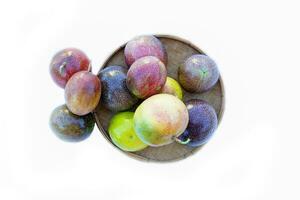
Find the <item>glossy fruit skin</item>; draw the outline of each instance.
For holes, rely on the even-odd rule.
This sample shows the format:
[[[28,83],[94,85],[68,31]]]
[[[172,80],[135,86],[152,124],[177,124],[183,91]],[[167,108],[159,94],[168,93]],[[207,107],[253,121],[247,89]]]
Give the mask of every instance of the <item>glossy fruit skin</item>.
[[[75,48],[67,48],[62,50],[55,54],[51,61],[50,68],[50,73],[52,78],[56,84],[62,88],[65,88],[65,86],[67,82],[71,77],[71,76],[77,72],[82,71],[89,71],[90,69],[90,61],[86,54],[80,50]]]
[[[130,109],[133,105],[137,103],[138,99],[133,95],[131,94],[126,85],[127,70],[125,67],[119,66],[110,66],[105,68],[100,72],[98,76],[101,82],[102,89],[101,100],[101,104],[108,109],[112,111],[117,112],[126,110]]]
[[[133,127],[133,119],[134,113],[132,112],[122,112],[113,116],[113,117],[110,122],[108,130],[110,137],[115,145],[119,147],[121,149],[125,151],[129,151],[132,152],[141,150],[147,147],[147,145],[140,140],[136,134]]]
[[[137,60],[133,63],[128,71],[126,83],[128,88],[132,94],[139,98],[144,99],[149,97],[160,92],[166,81],[167,73],[165,66],[158,58],[151,56],[147,56]]]
[[[83,116],[77,116],[70,112],[66,105],[61,105],[54,109],[51,115],[49,124],[51,129],[56,135],[56,136],[65,141],[70,142],[79,142],[85,139],[90,136],[90,135],[93,130],[95,122],[92,114],[90,114]]]
[[[125,61],[128,66],[130,66],[138,59],[147,56],[154,56],[161,60],[165,65],[166,67],[167,65],[167,60],[168,58],[166,50],[160,40],[155,37],[151,35],[141,35],[143,36],[138,36],[134,38],[126,44],[124,52],[125,56]]]
[[[66,87],[65,88],[65,98],[66,104],[70,111],[75,114],[80,116],[85,115],[91,112],[95,109],[98,104],[101,94],[101,84],[99,78],[91,73],[92,72],[84,71],[80,71],[73,75],[67,83]]]
[[[170,77],[167,77],[166,83],[165,84],[162,89],[161,93],[163,93],[170,94],[175,96],[181,100],[182,100],[183,96],[182,88],[181,87],[178,82],[174,79]]]
[[[215,85],[219,78],[219,72],[218,68],[216,64],[212,59],[205,55],[199,54],[190,57],[185,61],[183,65],[179,67],[178,74],[179,81],[182,87],[186,90],[190,92],[204,92],[210,89]]]
[[[188,140],[189,139],[190,140],[186,145],[193,147],[197,147],[202,145],[208,141],[211,137],[216,129],[217,129],[218,123],[217,115],[213,107],[206,102],[202,100],[197,99],[193,99],[186,102],[186,104],[189,115],[189,121],[187,129],[185,130],[183,134],[178,137],[179,140],[183,142]]]
[[[169,144],[173,142],[176,137],[183,133],[187,126],[188,122],[188,112],[186,107],[184,103],[176,97],[172,95],[168,94],[158,94],[149,98],[142,102],[136,110],[134,116],[134,128],[139,138],[145,143],[151,146],[161,146]]]

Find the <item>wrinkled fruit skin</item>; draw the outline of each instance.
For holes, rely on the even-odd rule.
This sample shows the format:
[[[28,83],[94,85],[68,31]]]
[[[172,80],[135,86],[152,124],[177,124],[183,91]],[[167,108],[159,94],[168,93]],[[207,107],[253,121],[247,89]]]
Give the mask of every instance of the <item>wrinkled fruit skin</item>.
[[[216,64],[212,59],[205,55],[198,54],[190,57],[185,61],[183,65],[179,67],[178,75],[181,86],[185,89],[190,92],[204,92],[210,89],[215,85],[219,78],[219,73],[218,68]]]
[[[188,122],[188,112],[186,107],[184,103],[176,97],[172,95],[166,94],[157,94],[145,100],[136,110],[134,117],[134,128],[139,138],[145,143],[151,146],[161,146],[169,144],[173,142],[176,137],[183,133],[187,126]]]
[[[139,98],[144,99],[160,92],[166,81],[167,72],[165,66],[158,58],[152,56],[148,56],[139,59],[133,63],[128,71],[127,76],[127,86],[131,93],[135,95],[135,96]]]
[[[101,104],[108,109],[115,112],[122,111],[129,109],[135,104],[136,104],[138,100],[135,96],[131,94],[126,85],[127,70],[123,67],[119,66],[109,66],[102,70],[98,75],[101,82],[102,89],[101,100]]]
[[[179,140],[184,142],[185,141],[190,140],[186,145],[193,147],[196,147],[202,145],[208,141],[210,139],[217,127],[218,123],[217,115],[213,107],[206,102],[201,100],[195,99],[186,102],[187,110],[188,108],[189,117],[189,121],[187,129],[185,130],[183,134],[178,137]]]
[[[182,88],[181,87],[178,82],[174,79],[170,77],[167,77],[166,83],[165,84],[162,89],[161,93],[163,93],[170,94],[175,96],[181,100],[182,100],[183,96]]]
[[[84,71],[83,71],[75,73],[68,82],[65,88],[65,99],[67,106],[71,112],[75,114],[80,116],[85,115],[91,112],[95,109],[98,104],[100,98],[101,92],[101,84],[99,78],[90,72]]]
[[[140,36],[136,37],[130,41],[126,44],[124,52],[125,56],[125,61],[128,66],[130,66],[138,59],[147,56],[154,56],[161,60],[165,65],[166,67],[167,65],[167,59],[168,59],[166,50],[160,40],[155,37],[151,35],[143,35],[145,36]]]
[[[82,71],[88,71],[90,67],[90,61],[86,55],[85,54],[85,53],[78,49],[72,48],[69,48],[61,50],[53,56],[50,66],[50,73],[52,78],[56,84],[62,88],[65,88],[65,86],[67,82],[71,77],[71,76],[77,72]]]
[[[83,116],[77,116],[70,112],[66,105],[61,105],[53,110],[53,111],[50,118],[50,126],[53,132],[61,139],[65,141],[72,142],[79,142],[85,139],[90,136],[90,135],[93,130],[95,122],[92,114],[90,114]]]
[[[113,116],[113,117],[110,122],[108,130],[110,137],[115,145],[119,147],[121,149],[125,151],[129,151],[132,152],[141,150],[147,147],[147,145],[140,140],[136,134],[134,130],[133,123],[133,119],[134,113],[132,112],[122,112]]]

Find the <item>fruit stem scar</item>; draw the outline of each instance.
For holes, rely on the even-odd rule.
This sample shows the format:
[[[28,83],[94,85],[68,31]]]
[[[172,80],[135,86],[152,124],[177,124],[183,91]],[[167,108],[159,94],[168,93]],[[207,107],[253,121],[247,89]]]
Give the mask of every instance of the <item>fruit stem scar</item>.
[[[207,72],[207,70],[201,69],[199,70],[204,74],[208,73]]]
[[[181,140],[177,138],[175,138],[175,141],[179,143],[184,145],[190,142],[191,140],[192,139],[188,138],[184,141]]]
[[[92,70],[91,60],[90,60],[88,68],[88,71],[91,72]]]
[[[59,70],[60,74],[64,73],[65,72],[65,68],[67,63],[65,62],[64,62],[60,65]]]

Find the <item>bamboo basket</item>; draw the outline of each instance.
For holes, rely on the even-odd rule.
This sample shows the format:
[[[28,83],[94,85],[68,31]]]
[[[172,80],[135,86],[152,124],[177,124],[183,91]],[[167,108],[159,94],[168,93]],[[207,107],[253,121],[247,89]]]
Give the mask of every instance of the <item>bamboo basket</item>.
[[[108,142],[128,156],[144,161],[165,162],[177,161],[185,158],[199,151],[204,145],[194,148],[190,147],[174,142],[168,145],[160,147],[148,147],[142,151],[134,152],[127,152],[123,151],[113,144],[107,131],[109,122],[114,113],[104,108],[100,102],[94,112],[96,123],[101,133]],[[180,65],[190,56],[194,54],[206,54],[199,48],[190,42],[177,36],[163,35],[155,35],[164,45],[168,54],[168,63],[167,65],[168,75],[176,80],[178,80],[177,72]],[[213,106],[217,114],[219,124],[221,122],[224,110],[225,98],[224,87],[221,75],[216,85],[210,90],[204,93],[190,93],[184,90],[183,91],[183,100],[186,101],[193,98],[205,100]],[[118,65],[126,67],[124,55],[124,49],[126,44],[123,44],[110,55],[103,64],[100,69],[99,72],[104,68],[111,65]]]

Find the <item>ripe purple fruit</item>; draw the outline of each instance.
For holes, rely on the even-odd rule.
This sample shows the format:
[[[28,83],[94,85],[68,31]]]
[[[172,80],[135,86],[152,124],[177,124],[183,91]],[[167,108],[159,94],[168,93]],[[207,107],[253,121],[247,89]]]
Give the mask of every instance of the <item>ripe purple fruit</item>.
[[[167,75],[167,71],[164,64],[157,58],[152,56],[146,56],[135,61],[132,65],[128,71],[127,76],[127,86],[130,91],[137,97],[143,99],[144,99],[160,92],[162,88],[165,84]]]
[[[138,36],[134,38],[126,44],[124,52],[125,56],[125,60],[127,65],[130,66],[138,59],[147,56],[154,56],[161,60],[165,65],[166,67],[167,65],[167,54],[165,49],[163,45],[160,41],[160,40],[155,37],[151,35],[144,35],[142,36]]]
[[[56,136],[65,141],[72,142],[79,142],[85,139],[90,136],[90,135],[93,130],[95,122],[92,114],[90,114],[82,116],[74,115],[74,114],[70,112],[66,105],[61,105],[53,110],[53,111],[50,118],[50,127],[52,130],[56,135]]]
[[[127,70],[125,67],[119,66],[110,66],[102,69],[99,75],[98,75],[101,82],[102,89],[101,100],[101,104],[108,109],[115,112],[123,111],[131,108],[138,100],[135,96],[131,94],[126,85]]]
[[[199,54],[190,57],[185,61],[183,65],[179,67],[178,75],[181,86],[186,90],[190,92],[204,92],[210,89],[215,85],[219,78],[219,73],[218,68],[216,64],[212,59],[205,55]]]
[[[65,88],[65,86],[67,82],[71,77],[71,76],[77,72],[82,71],[88,71],[90,68],[90,61],[86,55],[85,54],[85,53],[78,49],[72,48],[69,48],[61,50],[53,56],[50,66],[50,73],[52,78],[56,84],[62,88]]]
[[[189,115],[189,121],[188,125],[186,129],[176,140],[177,142],[188,145],[188,146],[195,147],[199,146],[207,142],[213,134],[217,127],[218,123],[218,121],[216,113],[213,107],[206,102],[202,100],[197,99],[193,99],[186,102],[186,104]]]
[[[80,116],[85,115],[91,112],[95,109],[98,104],[100,98],[101,92],[101,84],[99,79],[95,74],[94,76],[91,72],[85,71],[80,71],[73,75],[69,81],[67,83],[65,90],[65,99],[67,106],[73,114],[80,115]]]

